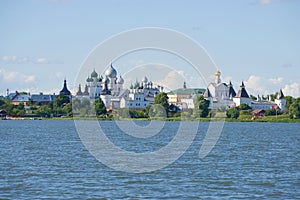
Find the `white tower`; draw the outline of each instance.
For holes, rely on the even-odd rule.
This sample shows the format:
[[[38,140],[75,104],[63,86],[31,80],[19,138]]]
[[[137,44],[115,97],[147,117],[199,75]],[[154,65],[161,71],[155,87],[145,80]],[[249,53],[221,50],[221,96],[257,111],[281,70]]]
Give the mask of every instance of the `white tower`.
[[[221,83],[221,77],[220,79],[221,73],[219,70],[215,73],[215,83],[217,84]]]
[[[284,96],[282,91],[281,88],[275,100],[275,102],[281,110],[285,110],[286,100],[285,101]]]

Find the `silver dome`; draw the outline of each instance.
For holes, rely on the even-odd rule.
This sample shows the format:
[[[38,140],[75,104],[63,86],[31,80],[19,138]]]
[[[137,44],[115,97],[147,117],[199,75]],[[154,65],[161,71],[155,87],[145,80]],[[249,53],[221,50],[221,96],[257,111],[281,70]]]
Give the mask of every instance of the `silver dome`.
[[[117,72],[113,67],[111,64],[110,67],[105,71],[105,75],[111,78],[116,78],[117,74]]]

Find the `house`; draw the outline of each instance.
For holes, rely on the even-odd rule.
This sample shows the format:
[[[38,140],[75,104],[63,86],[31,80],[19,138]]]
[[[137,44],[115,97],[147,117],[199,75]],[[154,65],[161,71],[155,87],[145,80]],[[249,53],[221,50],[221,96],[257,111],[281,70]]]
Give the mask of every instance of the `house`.
[[[35,104],[37,103],[41,105],[45,105],[49,103],[54,101],[55,95],[45,94],[42,93],[38,94],[32,94],[31,97],[32,103]]]
[[[120,106],[122,108],[128,108],[139,109],[144,108],[151,104],[151,102],[145,98],[145,94],[143,93],[129,93],[128,97],[129,97],[127,101],[124,97],[121,99]]]
[[[253,119],[257,119],[259,117],[263,117],[265,114],[265,110],[260,109],[256,109],[252,111]]]
[[[199,88],[178,88],[180,89],[173,90],[167,93],[167,95],[169,99],[169,103],[173,103],[177,104],[182,102],[180,101],[183,99],[188,99],[195,95],[203,95],[205,91],[205,89]]]
[[[7,115],[7,112],[6,111],[1,109],[0,112],[0,119],[5,119]]]
[[[8,96],[8,97],[10,100],[12,104],[16,105],[23,104],[25,107],[28,103],[30,98],[30,94],[24,93],[20,93],[17,91],[14,93],[10,93]]]

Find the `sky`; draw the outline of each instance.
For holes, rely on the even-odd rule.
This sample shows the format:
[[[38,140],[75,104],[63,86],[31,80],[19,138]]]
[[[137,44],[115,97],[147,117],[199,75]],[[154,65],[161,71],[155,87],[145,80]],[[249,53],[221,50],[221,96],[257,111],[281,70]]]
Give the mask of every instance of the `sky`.
[[[166,0],[162,1],[158,0],[145,1],[131,0],[83,1],[75,0],[29,0],[25,1],[9,0],[0,1],[0,95],[5,95],[8,88],[10,92],[21,91],[33,93],[59,93],[63,84],[63,80],[67,79],[68,87],[72,92],[76,91],[75,81],[77,76],[86,77],[95,69],[98,73],[102,73],[102,66],[97,66],[97,62],[91,64],[90,68],[85,71],[80,70],[82,65],[97,46],[113,36],[128,30],[146,27],[156,27],[173,30],[183,34],[193,39],[203,47],[222,74],[222,81],[232,81],[234,88],[238,91],[240,83],[244,81],[247,91],[254,95],[266,95],[282,89],[285,95],[300,97],[300,36],[300,0],[245,0],[241,1],[231,0],[222,1],[212,0],[207,1],[197,0],[178,1]],[[183,85],[184,80],[189,87],[207,88],[206,82],[201,81],[192,71],[190,65],[181,59],[169,53],[151,50],[144,50],[140,52],[133,52],[118,59],[113,63],[119,74],[126,76],[127,85],[142,79],[143,73],[166,88],[174,89]],[[139,74],[130,75],[130,71],[139,70]]]

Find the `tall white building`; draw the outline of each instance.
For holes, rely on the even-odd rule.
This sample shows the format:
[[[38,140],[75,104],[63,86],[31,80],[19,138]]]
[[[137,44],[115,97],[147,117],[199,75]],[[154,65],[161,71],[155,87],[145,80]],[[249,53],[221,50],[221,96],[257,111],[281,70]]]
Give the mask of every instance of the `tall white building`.
[[[286,103],[286,99],[285,101],[284,96],[282,91],[281,88],[275,100],[275,102],[281,110],[285,110]]]
[[[117,77],[117,71],[111,64],[105,72],[104,76],[99,76],[95,70],[91,74],[86,80],[84,92],[82,92],[81,85],[79,85],[78,90],[76,94],[76,98],[82,99],[83,98],[88,98],[92,99],[97,98],[101,98],[105,105],[108,110],[111,110],[121,108],[132,108],[137,109],[146,107],[154,102],[154,97],[163,90],[163,86],[154,86],[153,82],[149,81],[145,76],[141,82],[137,82],[128,89],[124,88],[124,80],[121,76]]]
[[[233,106],[234,106],[233,99],[236,95],[236,93],[233,87],[231,81],[229,84],[223,83],[221,81],[221,72],[219,71],[218,70],[215,74],[215,82],[210,83],[207,88],[204,94],[204,97],[208,100],[210,101],[210,108],[218,108],[222,107],[229,108]]]
[[[235,106],[240,106],[241,104],[245,104],[251,107],[251,101],[252,101],[247,92],[245,88],[244,82],[243,81],[238,92],[236,96],[233,99],[234,104],[235,102]]]

